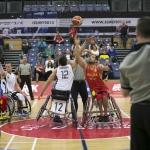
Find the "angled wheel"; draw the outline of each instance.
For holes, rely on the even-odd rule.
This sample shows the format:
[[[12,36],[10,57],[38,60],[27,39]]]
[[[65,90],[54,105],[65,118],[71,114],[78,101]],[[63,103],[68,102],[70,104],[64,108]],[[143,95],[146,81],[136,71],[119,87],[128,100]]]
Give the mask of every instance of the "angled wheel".
[[[40,109],[37,115],[36,120],[38,121],[42,115],[44,111],[45,110],[47,105],[50,98],[50,96],[47,96],[47,97]]]
[[[71,106],[72,116],[76,125],[77,128],[78,124],[77,113],[76,112],[74,103],[73,98],[70,98]]]
[[[88,118],[88,116],[90,105],[90,98],[88,98],[85,104],[84,111],[83,112],[82,121],[81,125],[84,126],[85,126]]]
[[[112,103],[114,110],[115,113],[117,117],[120,121],[121,125],[123,121],[122,119],[122,115],[120,109],[117,104],[115,99],[111,96],[110,99]]]
[[[14,113],[15,109],[15,104],[13,99],[8,95],[7,96],[7,103],[9,106],[11,114],[10,116],[12,117]]]

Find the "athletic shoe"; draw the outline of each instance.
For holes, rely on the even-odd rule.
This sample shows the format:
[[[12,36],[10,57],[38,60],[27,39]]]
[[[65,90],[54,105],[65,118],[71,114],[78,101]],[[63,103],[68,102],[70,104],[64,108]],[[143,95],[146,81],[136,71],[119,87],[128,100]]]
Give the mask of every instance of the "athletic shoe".
[[[104,116],[99,116],[99,118],[98,122],[103,122],[104,120]]]
[[[15,113],[18,115],[22,115],[22,114],[21,110],[19,110]]]
[[[24,110],[23,109],[22,114],[27,115],[30,113],[28,112]]]
[[[59,116],[56,115],[53,120],[53,122],[62,123],[63,123]]]
[[[34,97],[29,98],[32,100],[34,100]]]
[[[103,121],[105,122],[109,122],[109,119],[108,114],[107,116],[103,116]]]

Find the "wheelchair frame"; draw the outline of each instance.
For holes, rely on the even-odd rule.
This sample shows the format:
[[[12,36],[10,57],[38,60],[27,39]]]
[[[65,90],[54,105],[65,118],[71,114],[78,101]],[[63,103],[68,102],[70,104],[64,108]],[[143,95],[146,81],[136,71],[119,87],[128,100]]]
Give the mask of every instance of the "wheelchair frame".
[[[65,118],[60,118],[66,121],[65,122],[64,124],[63,122],[63,127],[67,127],[67,122],[68,120],[74,122],[76,124],[76,128],[78,125],[78,121],[76,112],[73,99],[71,97],[67,100],[65,100],[66,102],[65,114],[61,114],[57,113],[51,111],[52,103],[53,100],[52,95],[49,95],[45,100],[38,113],[36,118],[37,122],[42,116],[42,120],[43,119],[47,117],[50,118],[50,122],[52,118],[54,118],[55,115],[61,115]],[[67,108],[69,101],[70,98],[71,110],[71,112],[68,112],[68,106]],[[50,106],[51,107],[47,109],[47,107],[46,109],[48,103],[50,100],[51,98]],[[57,124],[56,124],[55,123],[50,126],[52,127],[56,125],[57,126]],[[43,114],[45,110],[47,114],[44,114],[43,116]],[[70,118],[70,117],[71,113],[73,118]],[[59,128],[59,125],[58,126]]]
[[[25,99],[25,106],[21,106],[22,105],[22,101],[20,101],[17,97],[15,98],[12,97],[11,94],[7,93],[9,94],[4,95],[7,97],[7,104],[9,105],[11,112],[11,117],[9,121],[10,123],[11,118],[14,117],[24,117],[24,118],[30,115],[31,113],[31,105],[28,99],[27,98],[26,96]],[[28,114],[24,114],[18,115],[17,114],[18,109],[22,110],[21,111],[21,113],[23,109],[28,109]],[[16,103],[19,103],[20,105],[21,107],[18,108],[18,107]]]
[[[120,110],[115,100],[111,95],[108,99],[108,110],[109,122],[98,122],[99,114],[98,116],[99,112],[99,108],[97,102],[98,101],[93,98],[95,97],[89,98],[88,99],[86,102],[85,106],[85,110],[84,110],[81,122],[82,127],[93,128],[93,126],[97,126],[99,127],[97,128],[102,128],[98,126],[100,126],[103,124],[108,124],[112,125],[121,126],[123,124],[121,111]],[[96,107],[96,111],[93,111],[94,104]],[[90,108],[91,99],[92,101],[91,107]],[[91,116],[94,114],[96,114],[96,116]]]

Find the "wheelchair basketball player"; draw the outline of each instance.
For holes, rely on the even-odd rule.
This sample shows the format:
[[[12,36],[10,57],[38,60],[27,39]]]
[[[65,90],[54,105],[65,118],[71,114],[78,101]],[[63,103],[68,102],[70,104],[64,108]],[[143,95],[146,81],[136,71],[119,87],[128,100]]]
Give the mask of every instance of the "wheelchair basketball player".
[[[22,102],[21,101],[25,101],[25,96],[21,89],[20,88],[17,82],[15,74],[12,73],[12,64],[9,62],[5,64],[6,68],[6,71],[4,71],[1,63],[0,62],[0,67],[1,81],[1,85],[3,90],[3,94],[7,96],[7,94],[9,94],[10,93],[12,97],[13,99],[13,97],[17,97],[20,101],[18,101],[17,104],[18,108],[19,108]],[[19,110],[17,111],[17,115],[28,115],[28,112],[24,110],[23,111]],[[18,92],[15,92],[14,89],[16,88]]]
[[[75,56],[76,54],[76,59],[78,63],[83,69],[85,73],[86,79],[91,91],[94,95],[98,103],[100,112],[99,122],[109,122],[107,111],[108,106],[108,102],[109,92],[108,88],[103,81],[101,76],[103,71],[108,71],[109,69],[109,67],[101,65],[102,64],[97,65],[96,62],[96,56],[94,54],[90,55],[89,59],[89,63],[88,64],[81,58],[79,54],[83,52],[85,48],[82,46],[79,51],[79,46],[80,40],[81,39],[77,38],[75,39],[76,49]],[[84,44],[86,46],[87,41],[88,43],[89,38],[86,38]],[[104,107],[104,115],[103,113],[103,109]],[[102,107],[103,105],[103,108]]]
[[[67,64],[67,59],[65,55],[62,55],[60,58],[61,52],[62,51],[58,51],[58,68],[55,69],[52,74],[51,74],[46,82],[43,87],[41,92],[38,97],[39,101],[41,96],[42,97],[43,94],[46,89],[51,83],[55,78],[57,75],[57,80],[53,90],[52,91],[56,90],[55,91],[55,93],[56,95],[58,92],[59,96],[61,92],[61,95],[66,95],[64,94],[69,92],[67,91],[71,91],[71,89],[74,77],[74,73],[73,70],[75,70],[76,64],[76,59],[74,59],[74,60],[69,63],[71,64]],[[53,122],[63,123],[61,119],[58,115],[54,115],[56,116],[54,117]],[[68,94],[68,98],[69,100],[69,96]]]

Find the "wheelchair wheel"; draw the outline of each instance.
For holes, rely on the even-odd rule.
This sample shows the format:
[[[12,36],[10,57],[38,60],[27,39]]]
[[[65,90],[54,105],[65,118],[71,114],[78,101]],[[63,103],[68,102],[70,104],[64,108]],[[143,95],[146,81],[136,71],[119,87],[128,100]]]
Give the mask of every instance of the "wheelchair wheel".
[[[44,111],[45,110],[47,105],[50,98],[50,96],[47,96],[47,97],[40,109],[37,115],[36,120],[38,121],[42,115]]]
[[[120,110],[117,104],[115,99],[111,96],[110,99],[112,103],[113,107],[115,111],[113,112],[115,112],[117,117],[120,121],[121,125],[123,121],[122,120],[122,115]]]
[[[82,121],[81,125],[84,126],[86,125],[86,122],[88,118],[88,116],[90,105],[90,98],[88,98],[85,104],[84,111],[83,112]]]
[[[7,96],[7,103],[10,109],[11,115],[10,114],[11,118],[13,114],[15,109],[15,103],[13,99],[8,95]]]
[[[19,103],[20,107],[19,108],[16,103],[15,107],[15,111],[17,112],[19,109],[22,113],[21,117],[22,116],[29,116],[31,113],[31,105],[28,99],[25,97],[25,101],[22,101],[18,99],[13,101],[17,101],[15,102]]]
[[[3,125],[4,121],[8,120],[8,122],[10,122],[12,114],[10,108],[8,104],[6,104],[6,108],[3,113],[2,111],[0,114],[0,120],[2,123]]]
[[[72,116],[76,125],[76,128],[78,126],[78,122],[77,115],[74,104],[73,98],[70,98],[71,106],[71,108]]]

